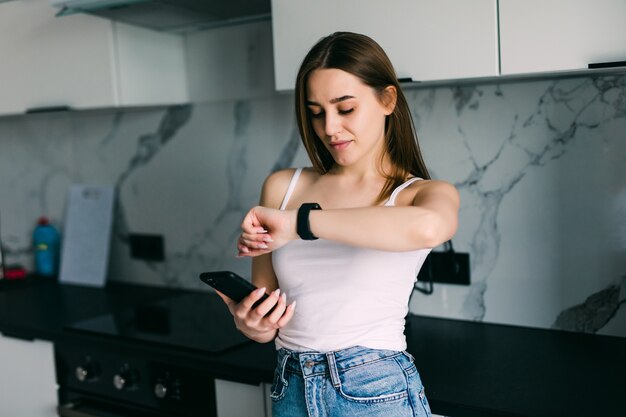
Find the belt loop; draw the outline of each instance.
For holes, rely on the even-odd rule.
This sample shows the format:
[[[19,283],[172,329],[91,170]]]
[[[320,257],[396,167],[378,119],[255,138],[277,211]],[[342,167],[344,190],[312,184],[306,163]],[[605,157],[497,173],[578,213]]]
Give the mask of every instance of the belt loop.
[[[341,382],[340,381],[335,359],[335,353],[333,352],[327,352],[326,355],[329,368],[330,377],[334,387],[337,388],[341,386]]]

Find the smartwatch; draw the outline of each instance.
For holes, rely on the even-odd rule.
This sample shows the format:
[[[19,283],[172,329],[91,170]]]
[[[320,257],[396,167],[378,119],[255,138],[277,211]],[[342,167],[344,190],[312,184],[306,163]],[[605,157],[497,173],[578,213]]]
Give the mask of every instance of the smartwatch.
[[[320,210],[322,209],[320,205],[316,203],[305,203],[300,206],[297,215],[297,228],[296,230],[301,239],[306,240],[314,240],[319,239],[311,232],[309,218],[309,214],[311,210]]]

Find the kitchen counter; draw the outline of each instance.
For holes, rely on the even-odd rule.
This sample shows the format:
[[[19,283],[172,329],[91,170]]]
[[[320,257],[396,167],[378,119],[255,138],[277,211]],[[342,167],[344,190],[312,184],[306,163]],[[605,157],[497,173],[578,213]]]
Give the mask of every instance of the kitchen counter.
[[[423,380],[434,413],[453,416],[622,416],[626,414],[626,400],[621,389],[626,371],[626,338],[604,336],[418,316],[410,316],[407,321],[408,350],[416,357],[416,364]],[[104,289],[65,285],[39,279],[32,279],[28,282],[0,282],[0,332],[5,335],[25,339],[41,339],[59,343],[103,343],[106,337],[67,331],[66,325],[97,316],[190,293],[190,291],[112,283]],[[251,342],[221,353],[213,354],[196,350],[141,344],[141,349],[154,349],[165,357],[172,356],[183,365],[200,366],[210,370],[216,377],[249,383],[271,382],[275,361],[273,344],[259,344]],[[138,348],[141,342],[124,339],[120,343],[128,350]],[[203,291],[210,303],[222,303],[216,295]],[[222,326],[233,326],[232,322],[225,322]]]

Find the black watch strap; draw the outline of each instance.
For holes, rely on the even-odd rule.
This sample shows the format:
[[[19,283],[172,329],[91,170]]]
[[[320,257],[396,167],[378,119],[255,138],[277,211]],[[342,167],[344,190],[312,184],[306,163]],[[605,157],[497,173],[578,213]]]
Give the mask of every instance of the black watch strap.
[[[306,240],[314,240],[318,239],[311,231],[310,227],[309,218],[309,214],[311,210],[321,210],[321,206],[316,203],[305,203],[300,206],[297,215],[297,233],[301,239]]]

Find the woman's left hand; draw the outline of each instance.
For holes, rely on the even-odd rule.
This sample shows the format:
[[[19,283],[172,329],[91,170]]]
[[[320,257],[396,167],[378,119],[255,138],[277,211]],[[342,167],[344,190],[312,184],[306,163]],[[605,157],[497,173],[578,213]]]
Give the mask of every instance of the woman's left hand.
[[[280,210],[259,206],[255,206],[246,215],[241,225],[242,231],[237,244],[238,248],[238,256],[248,256],[252,257],[268,253],[281,247],[291,240],[298,239],[296,231],[296,222],[297,210]]]

